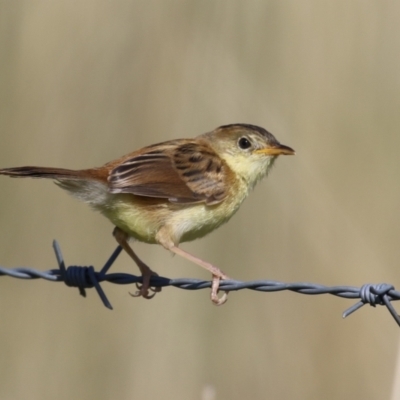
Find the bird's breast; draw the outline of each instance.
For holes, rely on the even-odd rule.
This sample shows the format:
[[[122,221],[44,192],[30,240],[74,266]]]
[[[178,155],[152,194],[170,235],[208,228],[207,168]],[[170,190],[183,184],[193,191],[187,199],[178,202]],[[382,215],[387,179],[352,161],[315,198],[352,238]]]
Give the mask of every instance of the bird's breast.
[[[205,203],[189,204],[174,204],[165,199],[154,199],[125,194],[113,195],[113,202],[107,207],[101,207],[100,211],[117,226],[134,238],[147,243],[157,243],[157,234],[161,229],[166,233],[171,241],[177,244],[203,237],[230,219],[238,209],[246,196],[244,195],[239,196],[229,196],[222,202],[208,207]]]
[[[239,208],[248,193],[247,185],[236,185],[222,202],[210,206],[204,203],[190,204],[174,204],[165,199],[161,199],[138,196],[131,194],[112,194],[108,192],[106,185],[97,182],[71,181],[63,181],[59,185],[67,190],[74,196],[87,203],[94,209],[99,211],[115,225],[132,237],[140,241],[148,243],[158,243],[157,235],[161,229],[169,240],[177,244],[203,237],[230,219]]]

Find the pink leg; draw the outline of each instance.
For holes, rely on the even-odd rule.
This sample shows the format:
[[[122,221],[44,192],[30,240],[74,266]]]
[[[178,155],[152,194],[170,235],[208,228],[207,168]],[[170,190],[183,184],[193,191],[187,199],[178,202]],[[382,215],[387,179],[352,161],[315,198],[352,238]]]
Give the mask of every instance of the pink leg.
[[[141,296],[147,299],[150,299],[154,297],[156,293],[161,291],[161,288],[150,288],[150,282],[151,276],[159,276],[149,268],[136,254],[129,245],[127,241],[128,235],[123,231],[120,228],[116,227],[113,232],[114,237],[118,243],[127,253],[134,261],[140,270],[143,280],[143,285],[137,285],[139,290],[134,294],[130,294],[134,297],[139,297]],[[149,293],[149,289],[153,291],[154,293],[150,295]]]
[[[212,283],[211,298],[212,302],[216,305],[220,305],[224,304],[227,300],[227,296],[228,292],[226,291],[220,299],[218,296],[219,285],[221,279],[230,279],[223,271],[213,265],[198,258],[174,245],[168,247],[171,251],[206,269],[212,273]]]

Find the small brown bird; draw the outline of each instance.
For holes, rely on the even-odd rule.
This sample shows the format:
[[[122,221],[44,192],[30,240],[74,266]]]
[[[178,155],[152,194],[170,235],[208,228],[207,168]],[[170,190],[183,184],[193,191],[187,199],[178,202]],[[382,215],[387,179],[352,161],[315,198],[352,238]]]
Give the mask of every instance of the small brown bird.
[[[272,134],[260,127],[247,124],[234,124],[223,126],[192,139],[177,139],[148,146],[110,162],[101,167],[81,170],[30,166],[0,169],[0,174],[16,177],[48,178],[56,180],[56,184],[104,215],[116,226],[113,233],[116,240],[135,262],[141,271],[143,282],[134,296],[141,296],[147,299],[151,298],[162,289],[150,287],[150,279],[155,273],[137,256],[128,243],[129,237],[147,243],[156,243],[210,271],[212,275],[211,301],[218,306],[227,300],[227,292],[219,299],[218,292],[220,279],[229,279],[219,268],[188,253],[178,247],[179,243],[203,237],[230,219],[259,180],[266,176],[278,155],[295,155],[294,149],[279,143]]]

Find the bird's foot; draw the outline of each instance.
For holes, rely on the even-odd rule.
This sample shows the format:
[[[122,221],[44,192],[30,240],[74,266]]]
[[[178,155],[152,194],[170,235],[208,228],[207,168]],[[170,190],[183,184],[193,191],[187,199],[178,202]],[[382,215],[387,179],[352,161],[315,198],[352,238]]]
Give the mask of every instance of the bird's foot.
[[[220,298],[218,295],[220,280],[223,279],[229,279],[228,276],[227,276],[223,274],[222,276],[215,275],[214,274],[212,279],[211,294],[211,300],[214,305],[219,306],[224,304],[228,299],[228,291],[224,291],[224,293]]]
[[[142,297],[146,299],[152,299],[157,293],[161,292],[162,289],[159,287],[151,287],[150,284],[150,280],[152,276],[158,276],[158,274],[149,269],[149,273],[146,273],[142,275],[143,283],[141,284],[136,283],[136,286],[138,290],[134,293],[128,293],[133,297]],[[152,292],[151,294],[149,293]]]

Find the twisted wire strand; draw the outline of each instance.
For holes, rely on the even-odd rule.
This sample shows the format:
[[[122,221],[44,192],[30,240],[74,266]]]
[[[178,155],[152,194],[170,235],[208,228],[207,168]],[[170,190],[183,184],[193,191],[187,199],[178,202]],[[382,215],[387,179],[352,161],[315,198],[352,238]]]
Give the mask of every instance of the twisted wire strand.
[[[224,291],[236,291],[244,289],[266,292],[276,292],[286,290],[302,294],[313,295],[328,294],[347,299],[361,299],[341,314],[345,318],[365,305],[368,304],[374,307],[381,305],[386,307],[396,322],[400,327],[400,318],[391,302],[400,299],[400,292],[395,290],[394,286],[386,283],[374,284],[364,284],[361,288],[350,286],[326,286],[318,284],[301,282],[295,283],[286,283],[270,280],[260,280],[244,282],[235,280],[221,280],[219,288]],[[113,309],[100,284],[106,282],[123,285],[135,283],[142,284],[142,277],[124,273],[107,273],[123,249],[119,245],[100,271],[96,272],[92,266],[70,266],[66,267],[60,247],[57,241],[53,241],[53,247],[59,268],[45,271],[40,271],[30,268],[6,268],[0,267],[0,276],[7,276],[20,279],[43,279],[55,282],[63,282],[68,286],[78,288],[81,295],[86,297],[86,289],[95,288],[103,303],[107,308]],[[203,280],[186,278],[174,279],[158,276],[153,276],[150,282],[151,287],[165,287],[170,286],[187,290],[199,290],[211,287],[212,282]]]

